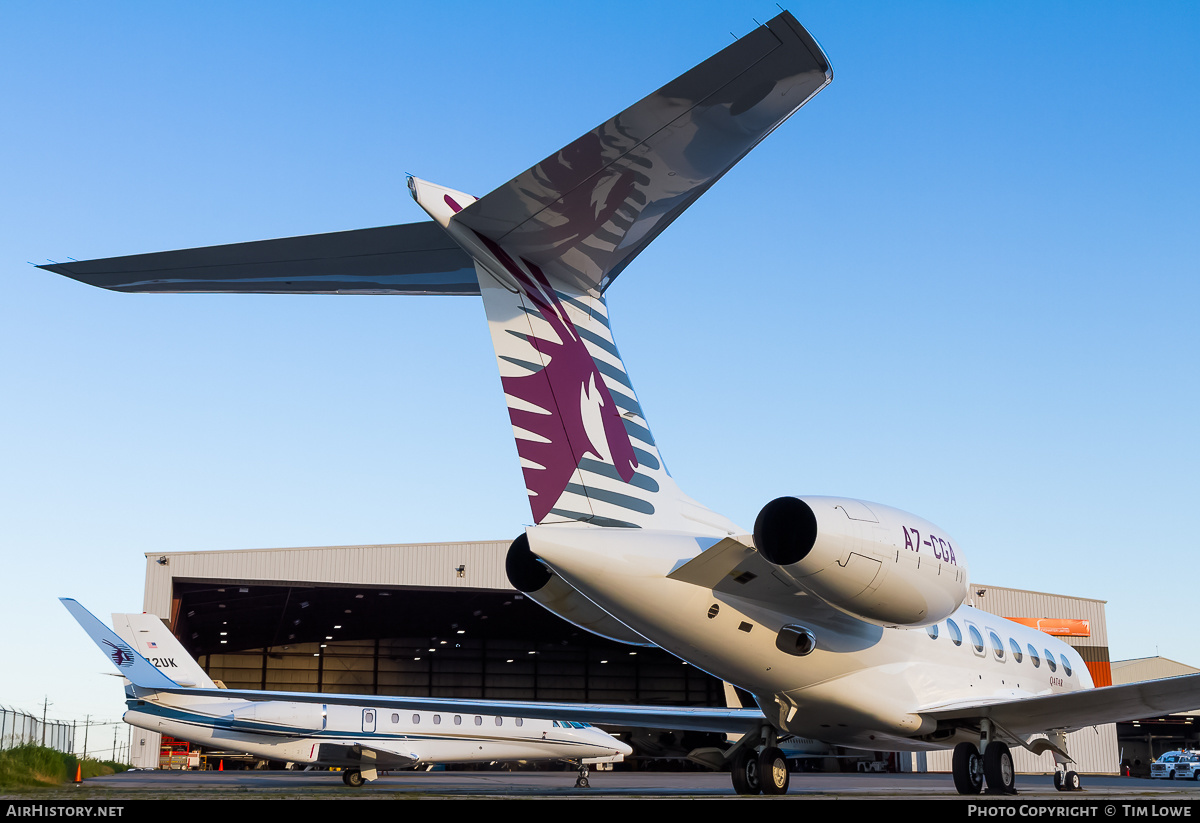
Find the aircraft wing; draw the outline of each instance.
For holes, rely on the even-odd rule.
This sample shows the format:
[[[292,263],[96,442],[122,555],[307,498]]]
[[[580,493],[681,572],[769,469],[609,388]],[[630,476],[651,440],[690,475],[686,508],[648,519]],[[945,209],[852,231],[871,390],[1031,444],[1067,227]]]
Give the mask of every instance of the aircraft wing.
[[[453,220],[502,246],[507,252],[539,266],[545,274],[595,294],[605,289],[638,253],[757,144],[832,80],[831,67],[820,47],[791,14],[785,12],[464,209]]]
[[[249,690],[190,688],[154,689],[162,693],[239,699],[251,701],[279,701],[361,706],[383,709],[401,709],[411,711],[437,711],[462,714],[475,713],[495,716],[518,717],[584,722],[593,724],[735,733],[750,733],[765,723],[763,714],[757,709],[569,703],[551,703],[532,701],[498,701],[494,700],[291,692],[266,692]]]
[[[325,763],[342,761],[348,763],[381,768],[402,768],[412,766],[420,762],[421,758],[417,752],[397,746],[391,747],[383,745],[377,739],[350,743],[332,742],[321,742],[318,757],[320,761]]]
[[[919,714],[940,721],[966,720],[988,718],[1013,734],[1032,734],[1060,728],[1071,730],[1101,724],[1139,719],[1160,715],[1200,709],[1200,673],[1170,678],[1112,686],[1061,694],[1039,696],[996,702],[957,703],[923,708]]]
[[[40,267],[95,286],[122,292],[202,293],[437,294],[480,294],[473,261],[435,222],[427,222],[82,261],[47,264]]]

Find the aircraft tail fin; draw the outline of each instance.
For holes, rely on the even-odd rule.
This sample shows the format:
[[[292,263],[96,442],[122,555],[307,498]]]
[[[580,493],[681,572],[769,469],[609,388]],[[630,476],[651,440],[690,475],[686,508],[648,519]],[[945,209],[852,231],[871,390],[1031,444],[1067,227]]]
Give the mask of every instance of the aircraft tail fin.
[[[482,294],[535,523],[566,523],[674,530],[723,536],[743,531],[682,493],[666,471],[613,338],[604,292],[638,253],[772,131],[832,81],[832,69],[821,48],[791,14],[784,12],[480,199],[410,178],[412,195],[434,220],[416,224],[42,266],[90,284],[123,291],[445,294]]]
[[[188,652],[160,618],[153,614],[138,613],[134,614],[112,614],[114,631],[152,663],[181,686],[195,688],[217,688],[215,683]]]
[[[114,665],[120,673],[137,687],[148,689],[178,688],[180,684],[170,678],[75,600],[67,598],[59,598],[62,603]]]
[[[821,49],[792,16],[785,12],[481,199],[410,177],[409,187],[417,202],[474,260],[535,524],[578,521],[592,525],[675,530],[723,535],[738,532],[736,525],[685,496],[667,472],[612,336],[605,289],[644,247],[769,133],[831,81],[832,71]]]

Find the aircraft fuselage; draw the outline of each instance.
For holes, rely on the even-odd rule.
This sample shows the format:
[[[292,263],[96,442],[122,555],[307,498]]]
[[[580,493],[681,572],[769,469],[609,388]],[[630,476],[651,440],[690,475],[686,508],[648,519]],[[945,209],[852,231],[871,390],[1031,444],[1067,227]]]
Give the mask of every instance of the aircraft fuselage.
[[[957,741],[934,736],[937,726],[920,711],[964,701],[974,703],[1072,691],[1093,686],[1089,671],[1076,650],[1047,634],[963,604],[945,619],[927,628],[887,628],[852,617],[826,605],[811,595],[796,592],[772,598],[745,598],[667,577],[692,557],[682,553],[692,536],[634,532],[606,540],[601,530],[539,526],[534,550],[563,579],[625,625],[683,660],[753,693],[770,721],[786,732],[837,744],[877,750],[943,749]],[[779,635],[786,626],[807,629],[816,640],[814,649],[801,656]],[[953,642],[951,622],[959,631],[959,642]]]
[[[629,752],[626,746],[599,729],[581,723],[471,714],[270,701],[250,702],[150,693],[129,700],[124,722],[203,746],[249,753],[256,757],[306,764],[334,766],[368,762],[380,768],[413,766],[425,763],[476,762],[498,760],[609,758]]]

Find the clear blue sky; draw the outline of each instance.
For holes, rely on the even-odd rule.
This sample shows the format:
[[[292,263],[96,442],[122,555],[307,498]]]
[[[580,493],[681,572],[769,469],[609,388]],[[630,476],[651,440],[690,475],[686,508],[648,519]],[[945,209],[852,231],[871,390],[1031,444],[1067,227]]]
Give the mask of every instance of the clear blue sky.
[[[482,195],[778,12],[773,3],[147,3],[9,3],[0,4],[0,334],[2,387],[0,703],[31,709],[49,695],[52,717],[120,716],[120,687],[55,598],[73,595],[99,615],[142,608],[145,552],[513,537],[530,518],[481,307],[473,298],[144,296],[109,293],[31,268],[25,261],[103,256],[418,221],[403,173]],[[896,505],[940,524],[964,548],[974,581],[1106,599],[1113,657],[1166,656],[1200,666],[1200,641],[1190,615],[1197,550],[1200,191],[1200,7],[1193,3],[809,3],[789,7],[829,53],[835,82],[766,141],[651,246],[609,291],[615,333],[665,459],[685,491],[749,528],[762,504],[784,493],[839,494]]]

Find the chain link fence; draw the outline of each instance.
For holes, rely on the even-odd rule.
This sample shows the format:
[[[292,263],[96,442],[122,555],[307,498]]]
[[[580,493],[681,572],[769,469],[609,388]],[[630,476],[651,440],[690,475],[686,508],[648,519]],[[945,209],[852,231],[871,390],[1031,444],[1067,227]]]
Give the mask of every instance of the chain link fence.
[[[0,706],[0,751],[26,744],[42,745],[63,752],[72,753],[74,749],[75,728],[73,724],[57,722],[45,722],[30,714],[9,708]]]

